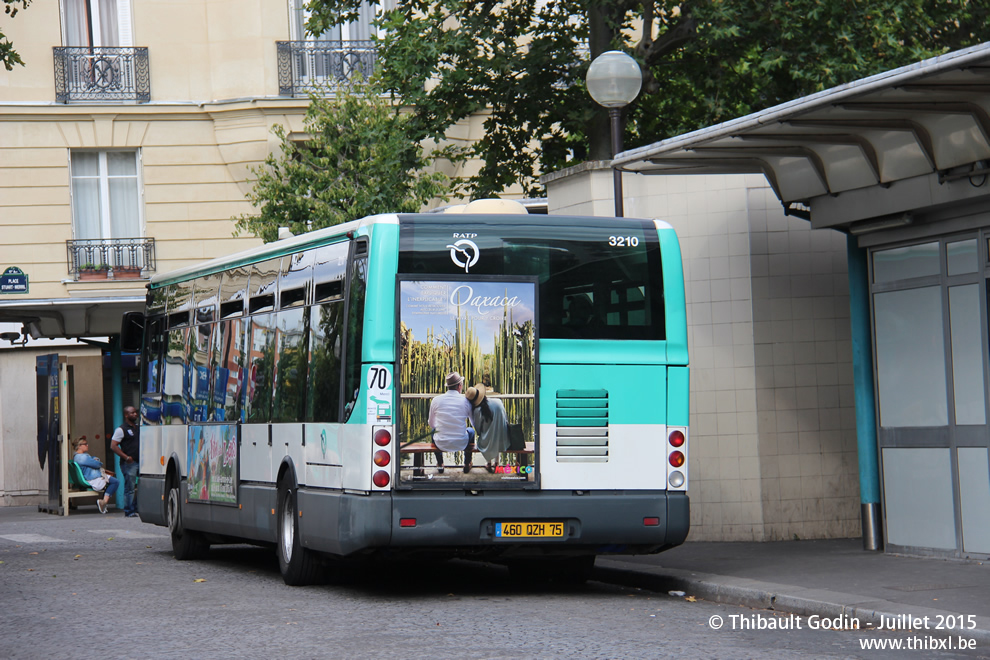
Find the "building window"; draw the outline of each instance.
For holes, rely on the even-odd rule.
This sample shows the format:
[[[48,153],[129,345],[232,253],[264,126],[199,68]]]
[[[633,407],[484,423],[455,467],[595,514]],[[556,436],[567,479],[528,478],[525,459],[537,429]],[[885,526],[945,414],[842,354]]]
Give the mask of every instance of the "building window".
[[[142,236],[138,152],[132,151],[72,151],[70,156],[73,232],[75,239],[115,239],[134,238]]]
[[[69,47],[128,47],[133,45],[132,41],[130,0],[62,0],[63,24],[63,44]]]
[[[314,37],[305,30],[305,23],[311,13],[305,6],[307,0],[289,0],[290,10],[290,21],[291,39],[296,40],[344,41],[359,41],[371,39],[375,34],[375,29],[372,24],[379,13],[393,9],[395,5],[395,0],[385,0],[381,2],[375,2],[363,1],[358,11],[358,20],[334,27],[318,37]]]

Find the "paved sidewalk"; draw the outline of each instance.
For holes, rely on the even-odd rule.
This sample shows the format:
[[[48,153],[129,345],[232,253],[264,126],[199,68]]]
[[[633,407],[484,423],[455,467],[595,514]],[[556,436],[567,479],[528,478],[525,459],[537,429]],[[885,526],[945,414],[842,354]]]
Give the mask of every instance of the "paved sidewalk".
[[[930,618],[914,628],[935,636],[960,635],[977,640],[980,647],[990,646],[990,562],[909,557],[862,550],[862,539],[749,543],[689,543],[664,553],[648,556],[600,558],[596,564],[596,579],[663,591],[678,591],[711,601],[810,616],[858,618],[862,625],[879,625],[881,616],[888,620],[901,615]],[[940,623],[956,624],[954,629],[936,627]],[[902,617],[894,620],[899,623],[908,621]]]

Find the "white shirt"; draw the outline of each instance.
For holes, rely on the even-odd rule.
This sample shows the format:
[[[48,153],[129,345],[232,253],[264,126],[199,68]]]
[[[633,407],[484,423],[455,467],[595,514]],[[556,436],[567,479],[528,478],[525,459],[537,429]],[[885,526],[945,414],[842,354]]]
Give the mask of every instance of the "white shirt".
[[[470,421],[472,409],[470,402],[460,393],[455,389],[438,396],[431,401],[429,416],[429,426],[435,430],[434,437],[434,443],[441,451],[461,451],[466,448],[468,441],[467,425]]]

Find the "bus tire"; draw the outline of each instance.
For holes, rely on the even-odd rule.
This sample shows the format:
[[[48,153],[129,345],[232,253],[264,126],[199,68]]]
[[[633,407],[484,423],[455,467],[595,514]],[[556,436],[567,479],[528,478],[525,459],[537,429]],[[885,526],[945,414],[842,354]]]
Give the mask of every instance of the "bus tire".
[[[168,480],[166,490],[166,517],[170,534],[174,557],[178,560],[183,561],[203,558],[208,553],[209,544],[201,534],[192,530],[184,529],[182,519],[181,491],[178,477],[173,474]]]
[[[298,523],[298,511],[296,503],[296,489],[290,485],[290,479],[284,479],[279,482],[277,500],[277,539],[276,550],[281,574],[286,585],[293,586],[306,586],[320,581],[322,569],[319,557],[312,551],[302,546],[300,541]]]

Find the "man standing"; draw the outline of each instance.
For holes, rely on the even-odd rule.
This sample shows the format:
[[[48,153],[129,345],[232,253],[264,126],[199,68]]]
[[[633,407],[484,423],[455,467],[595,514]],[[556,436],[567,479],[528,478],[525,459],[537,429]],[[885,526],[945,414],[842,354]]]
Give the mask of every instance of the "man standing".
[[[138,419],[138,411],[132,406],[126,406],[123,411],[124,415],[124,423],[115,429],[111,441],[111,450],[120,457],[120,466],[124,479],[124,512],[127,517],[138,517],[135,488],[139,467],[140,429],[137,423]]]
[[[437,470],[441,475],[444,471],[443,452],[465,451],[464,473],[470,472],[472,464],[474,429],[467,426],[471,420],[472,405],[462,394],[464,378],[454,371],[446,377],[445,382],[447,389],[445,393],[435,397],[431,402],[428,421],[431,428],[435,430],[433,440],[439,451],[434,452],[437,460]]]

